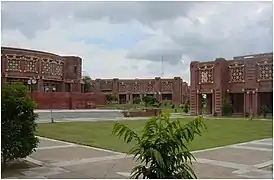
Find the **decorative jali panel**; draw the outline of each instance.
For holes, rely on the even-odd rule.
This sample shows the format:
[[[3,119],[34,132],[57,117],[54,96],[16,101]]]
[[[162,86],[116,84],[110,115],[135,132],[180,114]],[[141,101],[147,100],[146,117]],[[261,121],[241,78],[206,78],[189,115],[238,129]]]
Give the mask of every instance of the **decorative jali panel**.
[[[197,68],[199,68],[199,84],[211,83],[215,82],[213,80],[213,70],[214,66],[210,64],[206,64],[208,65],[203,65]]]
[[[110,81],[103,81],[101,82],[100,83],[100,89],[105,90],[112,90],[113,83]]]
[[[36,60],[25,60],[24,63],[24,68],[25,70],[23,71],[28,72],[34,72],[38,73],[38,67],[37,69],[38,63],[38,61]]]
[[[131,88],[133,92],[140,92],[141,90],[141,84],[138,83],[138,82],[134,82],[136,83],[132,84],[132,88]]]
[[[52,75],[58,76],[62,76],[63,74],[63,63],[61,62],[53,62],[52,65]]]
[[[146,87],[145,91],[148,92],[152,92],[153,90],[153,85],[151,81],[149,81]]]
[[[43,74],[47,74],[51,75],[52,69],[51,63],[50,60],[46,59],[43,59],[42,64],[42,72]]]
[[[162,82],[161,85],[161,91],[172,91],[172,87],[173,83],[172,82],[164,81],[166,82]]]
[[[230,79],[229,83],[240,83],[245,82],[244,79],[244,64],[242,63],[237,63],[239,62],[231,64],[229,66]]]
[[[7,68],[7,70],[18,71],[20,70],[20,60],[18,59],[8,59]]]
[[[265,60],[266,61],[258,62],[257,64],[259,68],[259,76],[258,81],[265,80],[273,80],[273,62]]]
[[[118,88],[119,86],[119,91],[122,92],[123,92],[127,91],[127,87],[122,81],[120,84],[119,82]]]

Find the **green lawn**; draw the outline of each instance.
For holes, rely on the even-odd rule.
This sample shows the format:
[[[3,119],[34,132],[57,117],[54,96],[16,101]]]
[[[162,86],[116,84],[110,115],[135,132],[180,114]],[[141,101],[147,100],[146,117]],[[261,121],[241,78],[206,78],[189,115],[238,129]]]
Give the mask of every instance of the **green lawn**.
[[[113,121],[107,121],[103,122],[72,122],[49,124],[38,124],[38,130],[37,135],[61,140],[73,142],[81,144],[113,150],[122,152],[126,152],[130,149],[131,145],[126,144],[120,139],[112,135],[112,129],[115,122]],[[205,122],[208,128],[207,132],[204,132],[202,136],[195,139],[190,145],[190,150],[197,150],[226,145],[259,139],[272,137],[273,130],[272,129],[272,121],[243,120],[211,119],[205,119]],[[137,120],[133,121],[120,121],[138,132],[141,130],[144,124],[145,120]],[[181,122],[184,123],[188,122],[191,119],[182,119]]]

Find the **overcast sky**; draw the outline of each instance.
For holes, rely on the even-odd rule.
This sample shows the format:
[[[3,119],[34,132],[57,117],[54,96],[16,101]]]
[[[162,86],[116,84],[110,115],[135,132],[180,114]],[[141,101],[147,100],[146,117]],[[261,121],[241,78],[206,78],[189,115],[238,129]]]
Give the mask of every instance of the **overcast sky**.
[[[2,45],[46,51],[62,55],[71,55],[80,56],[83,60],[84,75],[89,75],[93,78],[153,78],[161,75],[161,59],[164,58],[164,77],[180,76],[187,81],[189,80],[189,63],[194,60],[205,61],[213,60],[217,57],[231,58],[235,56],[255,53],[272,52],[273,26],[272,20],[273,16],[272,2],[138,2],[133,2],[2,2],[1,17]]]

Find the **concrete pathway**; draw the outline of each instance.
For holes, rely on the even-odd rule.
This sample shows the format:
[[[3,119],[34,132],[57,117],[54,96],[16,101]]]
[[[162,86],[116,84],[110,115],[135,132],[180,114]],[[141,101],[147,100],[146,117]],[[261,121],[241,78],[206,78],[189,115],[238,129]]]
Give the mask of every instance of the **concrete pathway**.
[[[64,110],[58,110],[54,109],[53,111],[52,109],[52,118],[53,116],[55,122],[59,122],[86,121],[95,121],[124,120],[134,120],[146,119],[149,117],[134,117],[130,118],[126,117],[122,114],[122,110],[108,109],[92,109]],[[35,110],[35,111],[39,116],[37,120],[37,123],[47,123],[51,122],[51,114],[50,110]],[[171,118],[195,118],[195,116],[192,116],[186,115],[182,113],[171,113]],[[239,118],[228,118],[218,117],[204,116],[204,118],[225,119],[235,119],[239,120]],[[272,121],[272,119],[253,119],[256,120],[263,120]]]
[[[95,178],[101,179],[110,178],[129,178],[131,169],[137,164],[133,161],[131,156],[127,156],[122,153],[86,146],[44,138],[40,138],[40,143],[36,152],[26,159],[33,163],[40,165],[39,167],[32,168],[21,171],[22,176],[9,178],[37,178],[41,179],[46,178],[55,178],[53,179],[70,178],[78,179]],[[223,179],[241,178],[264,179],[268,179],[272,178],[272,171],[264,170],[265,167],[273,164],[273,138],[269,139],[266,139],[233,145],[197,151],[193,153],[198,160],[193,165],[198,178],[207,179],[214,179],[218,178]]]

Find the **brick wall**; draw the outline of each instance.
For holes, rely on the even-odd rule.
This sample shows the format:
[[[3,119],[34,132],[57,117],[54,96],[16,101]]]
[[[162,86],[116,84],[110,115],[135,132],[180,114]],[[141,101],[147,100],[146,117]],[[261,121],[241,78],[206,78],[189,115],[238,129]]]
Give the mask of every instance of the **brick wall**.
[[[132,103],[133,98],[133,94],[139,94],[142,98],[146,94],[154,94],[159,101],[162,102],[162,94],[172,94],[172,102],[177,103],[183,103],[187,98],[183,98],[183,93],[185,97],[187,96],[187,92],[183,92],[187,90],[187,88],[183,88],[183,86],[187,86],[180,77],[175,77],[171,79],[164,79],[157,77],[154,79],[120,79],[116,78],[112,79],[97,79],[92,81],[91,87],[90,91],[100,93],[111,94],[119,99],[119,94],[126,94],[127,103]]]
[[[52,106],[53,109],[89,109],[91,104],[99,105],[103,105],[106,104],[106,100],[104,95],[102,94],[88,93],[82,93],[56,92],[52,93],[40,92],[32,92],[31,94],[30,92],[30,97],[37,103],[38,109],[48,109]]]

